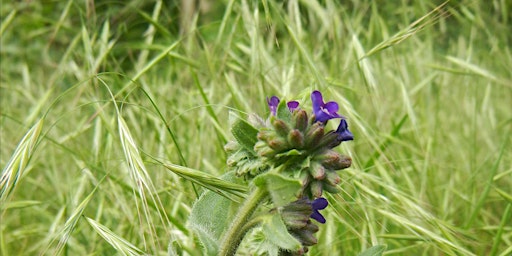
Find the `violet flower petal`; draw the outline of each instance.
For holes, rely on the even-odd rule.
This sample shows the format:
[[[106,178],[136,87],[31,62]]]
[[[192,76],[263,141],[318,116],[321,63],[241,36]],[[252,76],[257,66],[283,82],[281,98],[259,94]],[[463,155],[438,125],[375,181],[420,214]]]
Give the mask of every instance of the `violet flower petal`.
[[[311,98],[312,102],[313,110],[320,109],[324,104],[322,94],[318,91],[313,91],[311,94]]]
[[[280,101],[278,97],[277,96],[273,96],[269,99],[267,96],[267,102],[269,107],[272,114],[272,115],[276,115],[276,113],[277,107]]]
[[[312,218],[321,223],[325,223],[326,221],[326,220],[319,211],[320,210],[325,209],[328,205],[328,201],[324,198],[317,198],[311,203],[313,212],[310,216]]]
[[[274,115],[274,117],[277,113],[277,108],[280,102],[280,100],[277,96],[273,96],[269,98],[267,96],[267,102],[272,115]],[[290,101],[288,102],[287,103],[288,109],[292,112],[299,107],[299,102],[297,101]]]
[[[298,109],[299,105],[299,102],[297,101],[291,101],[287,102],[287,105],[290,111],[292,112],[297,109]]]
[[[345,119],[341,119],[340,123],[336,131],[337,136],[337,140],[340,142],[347,141],[355,139],[354,138],[353,134],[348,130],[348,125]]]

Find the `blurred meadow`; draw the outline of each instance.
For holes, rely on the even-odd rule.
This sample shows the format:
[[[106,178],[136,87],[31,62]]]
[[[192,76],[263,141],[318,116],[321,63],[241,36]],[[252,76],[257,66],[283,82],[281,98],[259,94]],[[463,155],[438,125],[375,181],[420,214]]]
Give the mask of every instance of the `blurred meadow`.
[[[223,147],[230,138],[228,113],[269,115],[265,97],[275,95],[310,105],[309,93],[320,89],[327,100],[336,100],[356,139],[337,149],[353,158],[353,167],[340,172],[342,193],[328,196],[330,204],[324,215],[328,219],[317,234],[319,242],[308,255],[354,255],[374,245],[386,244],[385,255],[512,255],[512,2],[505,0],[481,1],[361,1],[310,0],[134,1],[1,1],[0,135],[2,176],[0,186],[0,255],[167,255],[169,243],[181,255],[202,255],[201,245],[186,225],[192,204],[204,188],[185,173],[177,174],[162,164],[178,164],[220,177],[226,170],[226,156]],[[240,248],[239,255],[255,255],[259,244],[247,239]]]

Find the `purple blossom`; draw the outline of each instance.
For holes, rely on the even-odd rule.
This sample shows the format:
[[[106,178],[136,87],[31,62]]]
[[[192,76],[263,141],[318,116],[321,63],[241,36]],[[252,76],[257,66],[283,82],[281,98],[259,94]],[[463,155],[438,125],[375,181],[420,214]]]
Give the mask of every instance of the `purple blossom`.
[[[336,118],[343,118],[337,112],[339,108],[338,104],[336,102],[332,101],[325,103],[324,103],[322,95],[320,92],[316,90],[312,92],[311,96],[313,108],[313,112],[317,121],[321,122],[325,122],[331,119]]]
[[[290,101],[286,103],[288,104],[287,105],[290,111],[292,112],[297,109],[298,109],[299,103],[298,101]]]
[[[320,210],[325,209],[328,205],[328,201],[324,198],[318,198],[311,202],[313,213],[309,216],[313,219],[323,224],[327,221],[326,220],[319,211]]]
[[[276,115],[278,105],[279,105],[280,100],[277,96],[273,96],[270,98],[267,97],[267,102],[269,107],[272,114],[272,115]],[[292,112],[296,109],[298,109],[299,103],[300,102],[294,101],[290,101],[288,102],[287,103],[288,109]]]
[[[276,115],[276,113],[277,107],[280,101],[278,97],[277,96],[273,96],[269,99],[267,96],[267,102],[269,107],[272,114],[272,115]]]
[[[353,134],[348,130],[348,125],[345,119],[341,119],[341,121],[336,131],[337,137],[337,141],[341,142],[346,141],[353,140],[354,138]]]

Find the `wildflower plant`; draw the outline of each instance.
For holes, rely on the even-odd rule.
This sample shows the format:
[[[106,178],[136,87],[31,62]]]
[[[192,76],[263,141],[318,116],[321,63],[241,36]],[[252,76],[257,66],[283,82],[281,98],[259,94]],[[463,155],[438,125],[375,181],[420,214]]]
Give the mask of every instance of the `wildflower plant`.
[[[311,93],[312,110],[303,109],[297,101],[284,102],[275,96],[266,99],[271,113],[266,120],[254,114],[249,116],[248,121],[238,117],[233,118],[231,129],[234,139],[225,146],[228,157],[227,162],[228,170],[223,179],[247,186],[247,197],[238,200],[220,195],[211,191],[204,193],[194,205],[188,224],[195,232],[208,255],[234,255],[245,236],[258,226],[259,237],[265,246],[261,249],[263,253],[271,255],[301,255],[307,252],[309,247],[318,243],[315,234],[326,220],[320,211],[328,207],[328,201],[323,197],[324,193],[337,193],[340,180],[337,171],[350,167],[352,161],[350,157],[341,154],[333,149],[343,142],[353,140],[353,134],[349,131],[346,119],[338,113],[339,107],[335,101],[324,102],[322,94],[318,90]],[[327,130],[327,122],[340,121],[336,130]]]

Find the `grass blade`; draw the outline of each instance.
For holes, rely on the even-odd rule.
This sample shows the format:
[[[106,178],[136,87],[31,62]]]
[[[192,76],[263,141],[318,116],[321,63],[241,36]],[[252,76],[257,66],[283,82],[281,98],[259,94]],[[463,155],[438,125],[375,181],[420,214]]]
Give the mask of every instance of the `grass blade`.
[[[3,171],[0,180],[0,203],[4,204],[7,200],[8,196],[12,193],[23,174],[27,166],[29,161],[33,155],[35,149],[43,126],[43,119],[38,120],[20,141],[18,145]]]
[[[102,237],[120,253],[123,255],[134,256],[143,255],[143,251],[132,244],[120,236],[116,234],[108,228],[94,220],[88,217],[84,217],[93,229]]]
[[[485,187],[481,193],[481,195],[476,204],[465,226],[468,228],[473,224],[476,219],[477,216],[486,201],[488,195],[493,184],[493,181],[496,174],[499,168],[501,160],[502,160],[506,147],[509,146],[508,141],[508,139],[510,133],[505,136],[505,138],[501,146],[501,148],[498,157],[490,170],[489,177],[489,179]]]

